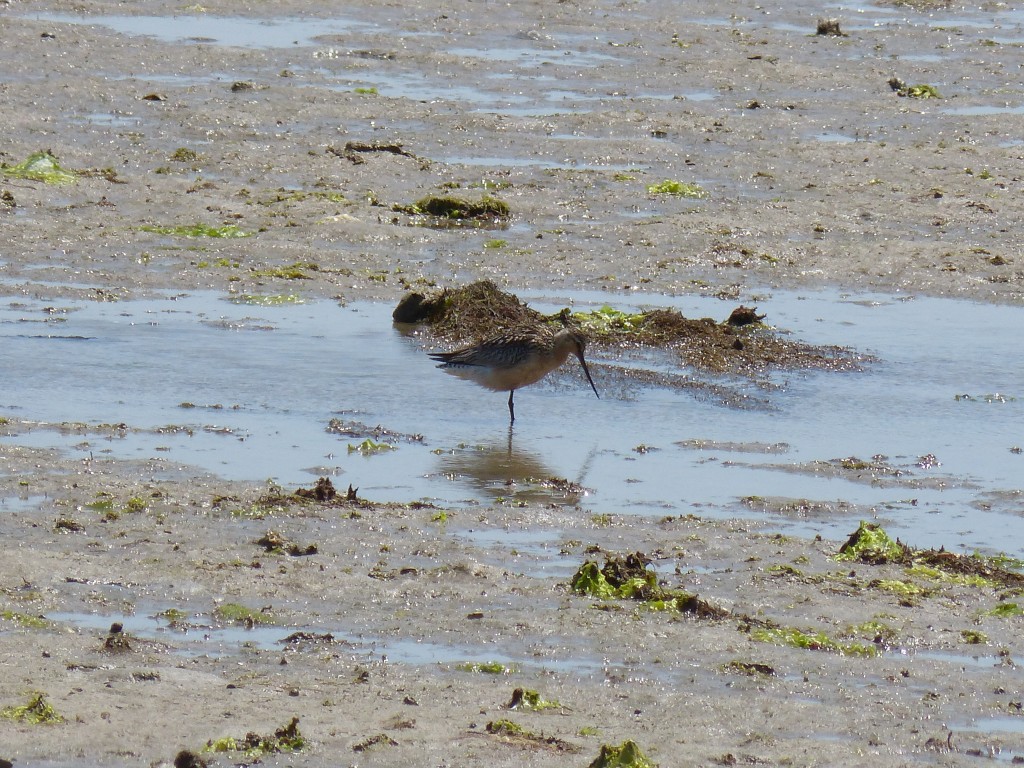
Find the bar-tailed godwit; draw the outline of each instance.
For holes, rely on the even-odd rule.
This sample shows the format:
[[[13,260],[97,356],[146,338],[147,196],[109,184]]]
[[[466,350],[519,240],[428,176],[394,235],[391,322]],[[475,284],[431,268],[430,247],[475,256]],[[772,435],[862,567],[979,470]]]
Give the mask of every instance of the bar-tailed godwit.
[[[555,331],[544,324],[512,330],[490,337],[475,345],[451,352],[430,353],[431,358],[440,363],[439,368],[455,376],[472,381],[494,391],[509,391],[508,405],[511,423],[515,423],[513,397],[516,389],[535,383],[564,363],[571,353],[576,355],[595,394],[599,396],[584,357],[586,339],[577,329],[566,327]]]

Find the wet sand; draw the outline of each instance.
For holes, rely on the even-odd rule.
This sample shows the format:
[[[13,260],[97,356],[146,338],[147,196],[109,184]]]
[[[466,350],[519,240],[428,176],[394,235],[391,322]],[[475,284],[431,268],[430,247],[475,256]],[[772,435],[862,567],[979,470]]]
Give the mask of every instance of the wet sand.
[[[132,15],[206,14],[200,36],[243,35],[252,20],[299,18],[270,48],[117,34],[100,21],[127,11],[118,4],[41,2],[8,5],[0,24],[11,55],[1,61],[3,161],[9,167],[46,148],[79,179],[61,186],[5,175],[0,283],[5,300],[112,300],[170,290],[397,301],[403,292],[490,278],[509,289],[571,289],[735,296],[761,286],[815,287],[954,296],[1011,304],[1021,301],[1019,81],[1021,17],[1015,10],[878,6],[837,14],[846,37],[815,36],[818,7],[538,4],[444,6],[364,4],[342,20],[301,2],[260,9],[230,4],[189,11],[156,2],[130,8]],[[221,737],[271,733],[296,717],[309,746],[297,754],[259,758],[269,765],[589,765],[603,745],[634,739],[659,765],[959,765],[1024,756],[1019,693],[1020,617],[988,614],[1018,591],[883,566],[836,562],[839,542],[783,538],[749,521],[713,522],[668,509],[664,518],[598,517],[574,505],[472,506],[444,513],[415,505],[345,506],[260,503],[265,487],[231,483],[201,468],[171,476],[160,463],[75,458],[13,441],[3,443],[2,524],[7,545],[0,623],[2,707],[17,706],[41,691],[65,722],[44,726],[0,720],[0,757],[24,765],[161,765]],[[582,562],[635,550],[653,556],[663,581],[729,610],[728,618],[709,620],[575,595],[566,583]],[[500,197],[513,213],[505,228],[433,227],[408,206],[439,194]],[[870,657],[759,642],[751,628],[762,620],[876,648]],[[274,623],[239,641],[216,607],[240,603]],[[533,689],[561,706],[535,713],[506,709],[516,687]],[[521,551],[502,537],[526,531],[546,533],[558,550]],[[291,557],[255,543],[271,530],[316,553]],[[235,226],[246,238],[182,237],[165,228]],[[647,191],[665,179],[698,184],[706,195],[691,199]],[[902,97],[888,84],[891,77],[936,87],[942,99]],[[128,628],[128,649],[105,649],[106,623]],[[506,718],[542,739],[486,731]],[[499,675],[460,666],[483,660],[509,667]],[[246,761],[238,752],[205,756],[223,765]],[[272,628],[307,636],[283,644]],[[9,403],[20,417],[31,417],[31,403]]]

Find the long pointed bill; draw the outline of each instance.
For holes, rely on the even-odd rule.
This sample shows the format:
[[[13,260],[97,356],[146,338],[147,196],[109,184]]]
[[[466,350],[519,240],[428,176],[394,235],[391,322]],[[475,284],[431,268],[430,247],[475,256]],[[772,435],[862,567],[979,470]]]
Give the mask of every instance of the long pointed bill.
[[[586,377],[597,397],[600,399],[600,396],[597,390],[590,373],[586,362],[582,354],[578,353],[577,356],[580,362],[585,373]]]

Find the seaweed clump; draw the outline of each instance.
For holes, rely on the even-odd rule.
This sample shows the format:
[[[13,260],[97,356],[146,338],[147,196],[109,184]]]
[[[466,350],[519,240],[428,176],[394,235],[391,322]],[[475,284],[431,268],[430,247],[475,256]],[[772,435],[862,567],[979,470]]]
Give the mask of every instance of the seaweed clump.
[[[839,19],[833,18],[821,18],[817,20],[816,36],[832,36],[845,37],[848,35],[841,30]]]
[[[318,553],[318,547],[314,544],[303,546],[296,543],[276,531],[271,530],[254,543],[264,548],[266,552],[272,554],[286,554],[295,557],[314,555]]]
[[[656,768],[656,764],[649,760],[636,743],[630,739],[618,746],[602,745],[599,755],[593,762],[589,764],[588,768]]]
[[[107,636],[104,641],[103,650],[112,653],[118,653],[129,652],[134,650],[131,645],[128,633],[124,632],[123,625],[119,622],[113,622],[110,627]]]
[[[436,196],[420,199],[414,206],[423,213],[444,218],[457,219],[508,218],[510,214],[510,208],[504,201],[488,196],[484,196],[478,201],[472,201],[464,198],[452,196]]]
[[[707,619],[721,619],[730,615],[727,611],[684,591],[669,589],[658,583],[657,574],[647,567],[651,561],[640,552],[622,556],[608,556],[604,567],[599,569],[596,563],[587,560],[577,571],[570,583],[572,590],[578,594],[588,595],[602,599],[633,600],[641,602],[653,610],[671,610]]]
[[[1024,588],[1024,573],[1002,566],[999,558],[983,557],[979,555],[961,555],[941,549],[916,550],[897,540],[893,541],[880,525],[861,521],[858,528],[840,548],[836,556],[838,560],[851,560],[873,565],[892,563],[916,569],[917,575],[928,575],[928,569],[989,586],[1020,589]]]
[[[459,339],[468,338],[483,338],[515,325],[535,324],[545,319],[542,314],[526,306],[518,297],[501,290],[491,281],[484,280],[454,289],[446,289],[430,298],[418,293],[407,294],[393,311],[393,321],[401,323],[428,323],[435,334]]]
[[[529,731],[513,721],[506,719],[501,719],[488,722],[485,729],[487,733],[498,738],[507,743],[525,747],[546,749],[561,753],[576,753],[580,751],[578,746],[553,736],[547,736]]]
[[[410,205],[394,205],[392,211],[411,215],[432,217],[432,221],[426,222],[427,226],[442,228],[454,226],[468,226],[482,228],[507,228],[511,215],[511,210],[506,202],[486,194],[477,201],[457,196],[444,195],[424,197]]]
[[[707,197],[707,192],[698,184],[691,182],[684,182],[669,179],[655,184],[651,184],[647,186],[647,193],[653,195],[668,195],[685,198],[699,199]]]
[[[240,751],[251,757],[258,757],[266,754],[286,752],[297,752],[302,750],[306,744],[305,740],[298,728],[299,718],[293,717],[290,723],[275,730],[273,736],[261,735],[254,732],[250,732],[240,739],[229,737],[209,741],[203,751],[212,752],[225,752]]]
[[[425,324],[436,336],[457,342],[476,341],[517,326],[544,323],[555,325],[571,324],[580,328],[591,342],[608,347],[654,347],[674,350],[685,364],[711,372],[751,376],[767,369],[805,369],[858,370],[862,361],[868,358],[841,347],[811,345],[783,338],[763,323],[765,315],[757,313],[756,308],[737,307],[723,323],[710,318],[690,319],[673,309],[655,309],[637,313],[629,313],[607,306],[586,312],[571,312],[567,309],[551,315],[544,315],[530,308],[514,295],[501,290],[492,281],[480,281],[458,288],[446,289],[432,296],[415,293],[406,294],[392,313],[396,323]]]
[[[79,176],[75,173],[67,170],[59,164],[56,157],[48,150],[34,152],[23,162],[13,166],[4,165],[0,170],[8,177],[44,182],[48,184],[61,185],[74,183]]]
[[[581,326],[593,342],[622,347],[657,347],[676,351],[687,365],[716,373],[750,375],[771,368],[857,370],[863,358],[844,348],[833,346],[816,346],[782,338],[763,323],[765,315],[747,307],[737,307],[723,323],[710,318],[688,318],[674,309],[655,309],[636,314],[628,314],[607,307],[586,313],[573,313],[572,320]]]
[[[276,505],[292,503],[313,501],[327,504],[340,505],[358,502],[357,494],[358,490],[350,484],[344,496],[340,496],[329,478],[321,477],[317,481],[313,488],[299,488],[291,494],[286,494],[279,489],[273,489],[267,494],[260,498],[258,502],[261,505]]]
[[[46,693],[35,692],[26,704],[7,707],[0,711],[0,716],[7,719],[35,725],[42,724],[54,724],[64,722],[63,718],[46,699]]]
[[[905,97],[923,99],[942,99],[941,94],[935,86],[927,84],[923,84],[909,85],[899,78],[894,76],[888,82],[891,89],[896,92],[898,96]]]
[[[842,560],[853,560],[869,564],[901,563],[906,564],[912,560],[912,550],[898,540],[893,541],[880,525],[862,521],[857,529],[840,548],[837,559]]]
[[[561,708],[560,702],[547,700],[537,691],[519,687],[514,690],[511,698],[506,707],[511,710],[526,710],[541,711],[547,709],[554,709]]]

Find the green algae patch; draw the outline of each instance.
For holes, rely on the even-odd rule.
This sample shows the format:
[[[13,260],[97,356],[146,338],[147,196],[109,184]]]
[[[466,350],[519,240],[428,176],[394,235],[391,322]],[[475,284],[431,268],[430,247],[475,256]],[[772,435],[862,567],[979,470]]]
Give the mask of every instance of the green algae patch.
[[[940,550],[921,550],[914,553],[915,566],[935,569],[942,572],[946,577],[955,582],[971,586],[987,586],[1019,589],[1024,588],[1024,576],[1012,561],[1002,556],[986,557],[979,554],[961,555]]]
[[[1013,568],[1014,563],[1003,556],[985,557],[978,554],[964,555],[948,552],[943,549],[915,550],[897,540],[893,541],[879,525],[861,521],[859,527],[841,547],[835,559],[842,561],[855,561],[873,565],[892,563],[905,566],[907,575],[937,583],[977,588],[1003,588],[1024,589],[1024,575]],[[909,581],[894,579],[875,579],[867,586],[886,590],[907,599],[931,594],[934,590]]]
[[[910,548],[898,541],[892,540],[880,525],[862,521],[857,529],[841,547],[835,559],[842,561],[856,561],[871,564],[881,564],[890,562],[901,563],[909,563],[911,556]]]
[[[589,764],[588,768],[657,768],[657,764],[648,759],[637,744],[630,739],[617,746],[603,745],[597,758]]]
[[[903,599],[910,600],[919,597],[927,596],[930,592],[922,587],[912,582],[898,579],[874,579],[867,584],[869,588],[877,589],[891,593]]]
[[[516,688],[513,692],[512,696],[506,707],[511,710],[523,710],[542,711],[548,709],[562,709],[560,702],[547,700],[538,692],[533,690],[521,688]]]
[[[870,620],[862,623],[850,628],[850,633],[854,635],[868,636],[877,645],[882,645],[886,647],[892,647],[898,644],[898,633],[894,628],[884,622],[876,620]]]
[[[224,238],[228,239],[249,237],[250,233],[243,232],[237,225],[226,225],[218,227],[202,224],[194,224],[192,225],[162,226],[154,225],[145,225],[139,228],[143,231],[164,235],[193,238],[205,237],[214,238]]]
[[[312,279],[308,273],[320,271],[320,266],[314,262],[297,262],[292,264],[279,267],[252,270],[252,275],[256,277],[265,277],[290,280],[305,280]]]
[[[101,491],[97,493],[97,497],[94,501],[84,504],[84,508],[99,513],[107,521],[112,521],[120,519],[121,515],[143,512],[149,509],[149,505],[145,498],[138,496],[130,497],[122,503],[117,501],[110,493]]]
[[[985,612],[986,615],[1002,618],[1009,618],[1024,615],[1024,607],[1016,603],[1008,602],[1000,602],[995,607],[990,610]]]
[[[32,153],[25,161],[14,166],[3,165],[0,169],[4,175],[9,177],[43,182],[48,184],[63,185],[74,183],[78,178],[79,174],[67,170],[60,166],[56,158],[49,150]]]
[[[862,643],[843,643],[831,638],[822,631],[810,632],[791,627],[760,627],[751,630],[750,635],[753,640],[772,644],[817,651],[823,651],[853,656],[874,657],[879,652],[875,646]]]
[[[521,735],[529,732],[516,723],[507,719],[500,719],[500,720],[488,722],[486,727],[487,733],[495,733]]]
[[[989,641],[989,637],[983,632],[975,630],[961,630],[960,634],[962,642],[969,644],[987,644]]]
[[[19,722],[35,725],[45,725],[63,723],[64,719],[46,699],[45,693],[34,692],[26,704],[6,707],[0,710],[0,717]]]
[[[299,718],[293,717],[289,724],[277,729],[272,736],[261,735],[251,731],[241,738],[227,737],[208,741],[203,750],[205,752],[223,753],[228,752],[243,752],[247,757],[254,758],[273,753],[298,752],[305,748],[306,742],[298,727]]]
[[[935,86],[927,84],[923,84],[909,85],[897,77],[894,77],[889,80],[890,87],[901,97],[921,99],[940,99],[943,97]]]
[[[613,599],[618,597],[618,590],[609,583],[596,563],[588,561],[581,566],[573,577],[570,585],[574,592],[591,596],[601,599]]]
[[[200,158],[200,154],[194,150],[184,147],[180,147],[176,149],[169,155],[168,160],[174,162],[188,163],[198,161]]]
[[[348,444],[347,449],[348,454],[357,453],[364,456],[369,456],[392,451],[397,450],[396,446],[391,445],[383,442],[376,442],[369,438],[365,438],[360,444]]]
[[[95,501],[84,504],[85,508],[106,514],[114,510],[115,504],[114,500],[107,494],[101,493],[102,496],[106,496],[106,498],[100,498]]]
[[[499,738],[506,743],[528,748],[549,750],[561,753],[576,753],[580,751],[578,746],[552,736],[547,736],[531,732],[513,721],[506,719],[501,719],[488,722],[485,728],[486,733]]]
[[[189,614],[179,609],[173,608],[169,608],[155,615],[168,622],[169,627],[183,627],[189,618]]]
[[[653,195],[667,195],[686,198],[699,199],[707,197],[707,192],[696,183],[676,181],[677,180],[666,180],[658,183],[647,185],[647,193]]]
[[[949,573],[943,569],[917,562],[906,570],[908,575],[943,583],[974,587],[982,587],[995,588],[1001,585],[995,580],[978,574],[962,573]]]
[[[225,603],[216,607],[214,614],[217,619],[222,622],[249,626],[260,625],[272,625],[277,623],[275,618],[266,611],[257,611],[236,603]]]
[[[987,557],[986,560],[989,564],[1012,572],[1024,572],[1024,560],[1003,554]],[[972,557],[984,557],[976,552]]]
[[[0,611],[0,620],[10,622],[22,628],[31,629],[44,629],[49,627],[50,623],[45,618],[21,613],[5,609]]]
[[[145,511],[148,507],[147,503],[142,497],[131,497],[126,501],[124,508],[125,512],[132,513]]]
[[[600,570],[595,562],[587,561],[579,568],[570,581],[570,588],[577,594],[596,597],[602,600],[629,600],[638,602],[651,610],[670,611],[695,615],[700,618],[719,619],[728,616],[728,612],[693,595],[682,591],[669,589],[658,583],[657,574],[647,567],[649,559],[641,553],[633,553],[623,557],[609,556]]]
[[[645,321],[646,313],[629,314],[606,305],[598,309],[588,312],[577,312],[572,314],[572,319],[587,333],[602,336],[606,336],[614,334],[639,332]]]

